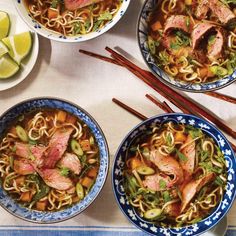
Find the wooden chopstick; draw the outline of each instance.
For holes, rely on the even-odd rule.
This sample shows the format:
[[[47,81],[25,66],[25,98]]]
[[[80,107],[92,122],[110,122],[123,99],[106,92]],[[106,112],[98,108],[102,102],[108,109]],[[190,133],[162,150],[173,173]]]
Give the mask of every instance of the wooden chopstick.
[[[234,98],[230,96],[226,95],[211,91],[207,92],[205,92],[205,94],[218,99],[228,102],[235,104],[236,104],[236,98]]]
[[[117,60],[120,64],[127,68],[127,69],[135,71],[136,76],[137,75],[139,74],[138,78],[145,82],[146,83],[155,90],[163,96],[167,98],[169,101],[169,97],[171,97],[178,103],[182,103],[186,104],[186,106],[191,108],[191,110],[193,110],[206,118],[216,125],[225,132],[234,138],[236,138],[236,132],[233,130],[228,126],[221,121],[221,120],[205,110],[199,105],[190,100],[185,97],[161,82],[150,72],[143,70],[121,55],[116,52],[110,48],[106,47],[106,50],[110,52],[112,57]]]
[[[148,94],[144,95],[152,102],[165,112],[170,113],[174,112],[168,105],[168,104],[163,102],[163,103],[161,102],[156,98],[152,95]]]
[[[134,115],[138,118],[142,120],[144,120],[148,119],[148,118],[139,112],[127,105],[118,100],[119,99],[113,98],[112,101],[118,105],[123,108],[130,113]]]

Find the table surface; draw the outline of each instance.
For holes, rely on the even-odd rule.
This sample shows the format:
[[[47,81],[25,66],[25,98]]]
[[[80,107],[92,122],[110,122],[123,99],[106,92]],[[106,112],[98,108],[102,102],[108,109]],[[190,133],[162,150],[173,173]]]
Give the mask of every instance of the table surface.
[[[149,117],[163,112],[144,97],[146,93],[150,93],[163,100],[160,96],[129,72],[122,68],[87,56],[79,53],[79,49],[83,49],[92,51],[106,55],[105,46],[114,47],[119,47],[128,53],[130,53],[141,66],[145,67],[138,46],[136,35],[136,26],[139,12],[142,4],[142,0],[132,0],[130,6],[126,14],[115,27],[105,34],[95,39],[83,43],[65,44],[51,41],[39,36],[40,44],[39,53],[37,63],[29,76],[17,86],[5,91],[0,91],[0,114],[18,102],[34,97],[45,96],[51,96],[69,100],[79,105],[89,112],[97,121],[103,130],[108,141],[111,157],[110,159],[111,167],[116,150],[126,133],[141,121],[111,102],[113,97],[117,98]],[[147,235],[132,226],[121,212],[116,204],[111,185],[111,168],[104,188],[93,204],[80,215],[62,223],[51,225],[40,225],[26,222],[16,218],[4,210],[0,208],[0,235],[31,235],[33,231],[35,235],[39,235],[43,233],[47,235],[79,235],[99,235],[109,235],[115,231],[117,235]],[[220,101],[202,94],[195,94],[187,93],[187,95],[202,104],[236,130],[236,112],[235,105]],[[228,228],[227,235],[230,236],[236,235],[236,205],[234,205],[228,215]],[[235,96],[236,84],[231,84],[230,86],[221,90],[222,93]],[[0,0],[1,3],[7,0]]]

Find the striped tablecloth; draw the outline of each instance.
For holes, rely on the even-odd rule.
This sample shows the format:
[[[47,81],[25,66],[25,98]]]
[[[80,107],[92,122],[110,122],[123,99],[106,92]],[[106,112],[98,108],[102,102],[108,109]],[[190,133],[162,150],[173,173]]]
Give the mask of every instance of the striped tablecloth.
[[[118,46],[130,53],[136,58],[139,63],[142,63],[142,58],[140,54],[136,38],[136,24],[141,5],[142,0],[132,0],[127,13],[124,17],[114,28],[104,35],[96,39],[86,42],[78,44],[64,44],[50,41],[44,38],[40,37],[40,49],[37,63],[29,76],[21,83],[17,86],[8,90],[0,92],[0,114],[18,102],[30,98],[40,96],[52,96],[66,99],[78,104],[89,112],[98,122],[106,135],[111,155],[111,168],[115,153],[121,141],[128,131],[138,124],[139,120],[112,103],[111,99],[115,97],[135,108],[147,116],[151,116],[162,113],[162,111],[149,102],[145,97],[146,93],[153,94],[161,99],[153,90],[145,85],[134,76],[124,69],[83,55],[78,52],[79,49],[91,50],[100,53],[105,54],[105,46],[115,47]],[[61,223],[50,225],[40,225],[26,222],[17,218],[0,208],[0,236],[35,236],[39,235],[50,236],[78,236],[104,236],[108,235],[125,236],[144,236],[146,234],[135,228],[125,217],[121,212],[116,203],[113,194],[111,186],[111,175],[112,167],[110,170],[106,183],[101,193],[92,205],[81,214],[71,219]],[[214,112],[233,128],[236,129],[236,109],[235,105],[229,104],[201,94],[187,94]],[[228,215],[228,225],[227,236],[236,236],[236,205],[234,205]],[[224,93],[229,94],[235,97],[236,85],[234,83],[221,91]],[[4,4],[7,0],[0,0],[0,4]],[[208,236],[213,235],[209,233]]]

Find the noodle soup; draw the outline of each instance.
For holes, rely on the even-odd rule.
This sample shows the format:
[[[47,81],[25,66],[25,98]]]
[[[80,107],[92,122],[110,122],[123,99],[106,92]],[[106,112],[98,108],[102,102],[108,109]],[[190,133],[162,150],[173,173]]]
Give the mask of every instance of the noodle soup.
[[[194,224],[202,220],[211,214],[216,208],[222,200],[226,186],[227,180],[227,173],[226,169],[225,158],[219,147],[213,139],[206,134],[200,129],[189,125],[177,124],[170,121],[160,126],[157,125],[151,129],[144,130],[142,135],[134,139],[127,148],[124,169],[124,188],[128,201],[138,215],[145,221],[154,223],[155,225],[167,228],[182,227]]]
[[[155,61],[157,66],[173,78],[181,82],[199,84],[208,83],[219,80],[227,76],[232,74],[236,66],[235,58],[236,58],[235,44],[236,36],[235,24],[236,20],[235,11],[235,4],[231,1],[225,1],[215,0],[209,1],[203,0],[199,1],[195,0],[191,1],[181,0],[166,0],[159,1],[148,19],[148,38],[147,43],[149,50]]]
[[[120,8],[122,3],[122,0],[88,0],[84,1],[76,0],[77,1],[69,0],[62,1],[56,0],[48,0],[44,1],[32,0],[25,0],[25,4],[31,16],[42,25],[46,28],[65,36],[71,36],[85,35],[89,33],[97,31],[105,26],[108,22],[112,21],[112,20]]]
[[[59,211],[79,202],[86,197],[96,180],[98,174],[100,163],[100,156],[99,149],[94,136],[87,125],[75,116],[63,110],[47,108],[48,109],[38,109],[25,115],[20,116],[17,121],[13,123],[0,140],[0,174],[3,188],[15,201],[28,208],[40,211]]]

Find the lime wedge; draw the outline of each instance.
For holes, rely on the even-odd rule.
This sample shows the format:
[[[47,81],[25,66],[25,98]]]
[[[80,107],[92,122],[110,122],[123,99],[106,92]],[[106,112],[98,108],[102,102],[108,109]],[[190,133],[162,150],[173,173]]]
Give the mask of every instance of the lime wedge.
[[[0,11],[0,40],[5,37],[7,37],[9,32],[10,26],[10,20],[8,14],[6,12]]]
[[[8,53],[8,49],[6,45],[0,41],[0,59],[4,54]]]
[[[19,67],[17,63],[15,63],[15,61],[11,59],[12,58],[8,56],[8,54],[5,55],[0,58],[0,79],[6,79],[14,75],[19,69]]]
[[[2,39],[3,43],[8,47],[9,51],[9,54],[19,65],[23,59],[28,55],[31,49],[32,45],[32,40],[31,33],[29,32],[23,32],[25,33],[15,34],[17,35],[7,37]]]

